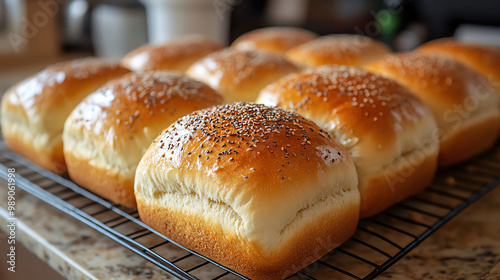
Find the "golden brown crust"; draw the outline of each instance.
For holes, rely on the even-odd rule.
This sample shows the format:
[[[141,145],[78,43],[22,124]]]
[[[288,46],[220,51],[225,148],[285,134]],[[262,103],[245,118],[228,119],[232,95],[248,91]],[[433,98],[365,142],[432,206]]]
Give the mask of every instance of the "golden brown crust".
[[[162,129],[167,127],[177,119],[194,111],[222,103],[223,99],[220,94],[205,84],[187,77],[179,73],[163,71],[150,72],[131,73],[106,84],[93,93],[76,108],[72,114],[74,124],[84,125],[93,135],[103,138],[124,135],[134,135],[142,132],[144,128],[161,121]],[[100,112],[96,114],[88,114],[92,110],[96,110],[96,106]]]
[[[2,136],[5,141],[6,145],[9,149],[26,158],[32,162],[40,166],[57,174],[61,174],[66,173],[67,169],[63,153],[62,154],[63,145],[62,141],[49,152],[42,155],[41,156],[40,151],[35,150],[34,146],[30,145],[20,138],[19,139],[19,135],[2,130]]]
[[[303,44],[289,50],[286,55],[289,59],[299,65],[307,67],[315,67],[323,65],[339,65],[354,66],[358,67],[383,56],[390,53],[390,49],[382,43],[365,36],[357,35],[327,35]]]
[[[423,178],[432,178],[436,168],[438,144],[435,140],[429,152],[424,153],[425,157],[435,158],[433,165],[426,161],[427,167],[421,167],[419,161],[409,164],[403,161],[408,154],[421,151],[418,143],[432,139],[432,134],[436,127],[431,111],[425,104],[400,84],[372,73],[354,68],[324,66],[288,76],[268,86],[260,94],[258,102],[271,106],[277,106],[287,110],[293,110],[317,123],[321,127],[327,131],[349,151],[357,167],[360,193],[362,198],[361,209],[362,216],[379,212],[409,195],[427,186],[428,180],[417,180],[413,177],[405,179],[392,190],[387,183],[379,178],[409,167],[419,169],[423,168],[427,173]]]
[[[222,96],[206,85],[175,72],[158,71],[154,72],[132,73],[109,82],[81,102],[67,119],[63,133],[64,151],[70,177],[82,186],[99,194],[117,203],[130,207],[135,207],[135,198],[133,192],[133,184],[135,169],[145,151],[159,132],[179,118],[194,111],[222,103]]]
[[[125,178],[118,173],[110,172],[110,170],[90,165],[88,159],[84,158],[78,157],[76,153],[70,153],[66,152],[65,157],[67,164],[68,172],[72,180],[79,185],[111,201],[130,208],[135,208],[136,204],[134,190],[134,178]]]
[[[231,47],[239,50],[251,50],[258,49],[274,53],[283,54],[292,48],[312,40],[319,36],[315,33],[301,28],[289,27],[268,27],[254,30],[246,33],[237,38],[232,44]]]
[[[167,70],[185,72],[192,64],[210,53],[217,51],[225,47],[201,35],[186,35],[160,45],[145,45],[129,53],[123,58],[121,63],[126,67],[135,71],[148,71]]]
[[[16,95],[17,98],[15,103],[11,102],[12,98],[4,98],[5,102],[9,102],[13,106],[22,106],[25,111],[37,110],[44,111],[53,111],[55,107],[63,107],[75,103],[74,99],[82,96],[81,91],[85,91],[88,95],[90,89],[97,88],[109,80],[131,72],[115,63],[97,58],[85,58],[56,64],[49,67],[24,81],[9,89],[6,95]]]
[[[29,159],[56,173],[64,173],[66,169],[63,157],[61,135],[64,122],[71,111],[83,98],[109,80],[131,72],[115,63],[93,58],[86,58],[57,64],[49,67],[35,75],[11,88],[2,99],[2,132],[8,146],[14,151],[23,155]]]
[[[448,135],[443,139],[444,141],[440,150],[439,165],[442,166],[447,166],[459,163],[491,148],[494,144],[499,135],[500,127],[500,117],[497,115],[493,115],[471,124],[464,127],[452,134]],[[481,141],[477,141],[479,136]],[[476,143],[473,145],[469,144],[471,143]]]
[[[420,110],[430,112],[426,105],[405,88],[396,82],[357,68],[324,66],[319,68],[307,70],[299,73],[287,76],[266,87],[260,94],[257,102],[270,106],[277,106],[287,110],[293,110],[317,123],[331,133],[328,123],[335,122],[334,129],[339,129],[348,133],[352,130],[354,135],[360,139],[367,137],[376,141],[375,146],[383,143],[383,148],[390,148],[397,142],[396,134],[400,126],[414,125],[415,120],[408,116],[416,116],[422,118]],[[398,119],[395,114],[403,116]]]
[[[184,211],[175,211],[157,204],[147,204],[139,198],[137,199],[139,214],[142,221],[174,241],[252,279],[261,280],[273,280],[284,279],[319,259],[327,253],[347,240],[354,234],[358,221],[358,210],[354,210],[360,206],[355,203],[348,203],[336,212],[328,213],[316,218],[314,222],[304,225],[300,233],[283,245],[285,249],[278,253],[270,255],[260,250],[258,245],[221,230],[214,221],[208,221],[199,216],[189,214]]]
[[[360,186],[361,200],[363,206],[360,211],[360,218],[370,217],[403,200],[420,192],[432,182],[437,168],[438,152],[428,155],[416,152],[414,157],[421,160],[417,161],[411,158],[405,160],[405,165],[401,166],[396,172],[386,173],[371,179],[364,188]]]
[[[497,88],[497,92],[500,94],[500,47],[480,45],[468,43],[460,42],[450,39],[438,39],[424,44],[417,49],[418,52],[440,54],[450,57],[472,68],[487,78],[488,81]]]
[[[245,184],[245,191],[256,197],[263,185],[273,185],[262,196],[280,195],[281,190],[278,186],[286,186],[291,190],[295,187],[301,189],[303,185],[289,184],[296,181],[295,177],[305,178],[309,174],[317,174],[308,178],[309,182],[315,182],[319,168],[329,169],[331,164],[346,164],[351,161],[343,147],[312,122],[295,113],[279,110],[271,110],[265,106],[248,103],[234,103],[221,106],[217,106],[198,111],[179,119],[170,127],[161,133],[148,150],[159,150],[155,153],[149,152],[151,158],[143,158],[144,163],[156,166],[155,161],[171,165],[176,170],[187,172],[197,171],[204,174],[221,174],[210,180],[220,183],[220,188],[226,187],[232,189],[241,185],[240,181],[250,180],[253,184]],[[330,147],[326,156],[318,157],[317,146]],[[257,108],[255,112],[249,111],[253,106]],[[279,121],[280,125],[272,124]],[[237,166],[249,167],[243,169]]]
[[[477,78],[477,73],[462,65],[454,61],[443,56],[422,54],[418,53],[397,53],[373,62],[363,67],[366,69],[394,79],[406,86],[426,102],[432,98],[434,102],[451,103],[462,103],[465,98],[472,94],[469,88],[473,88],[480,84]]]
[[[257,50],[243,51],[232,49],[226,49],[207,56],[191,66],[187,73],[190,77],[204,82],[220,92],[225,96],[227,102],[233,102],[238,101],[253,102],[262,88],[281,77],[288,74],[299,70],[296,66],[280,55]]]
[[[359,214],[359,195],[354,165],[344,148],[312,122],[294,113],[255,104],[236,103],[202,110],[183,117],[162,133],[149,148],[137,168],[135,190],[140,216],[146,223],[171,238],[247,276],[257,279],[280,279],[297,271],[316,260],[348,238],[355,230]]]
[[[476,72],[453,59],[442,55],[426,54],[416,52],[391,55],[369,64],[365,68],[396,80],[404,85],[421,98],[432,110],[439,128],[441,130],[440,165],[449,165],[468,158],[490,146],[498,136],[499,99],[495,89],[481,76]],[[476,132],[464,135],[465,131]],[[491,131],[483,128],[489,126]],[[461,135],[459,140],[455,135]],[[479,127],[473,128],[474,124]]]

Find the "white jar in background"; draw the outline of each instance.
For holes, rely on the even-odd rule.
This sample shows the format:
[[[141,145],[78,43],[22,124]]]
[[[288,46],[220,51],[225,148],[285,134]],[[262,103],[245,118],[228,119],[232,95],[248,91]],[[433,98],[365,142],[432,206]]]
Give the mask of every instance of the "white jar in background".
[[[146,14],[143,7],[137,6],[118,5],[104,4],[99,4],[92,10],[91,21],[91,36],[95,52],[97,56],[114,60],[118,60],[132,50],[148,42],[147,37]]]
[[[152,43],[161,43],[182,35],[191,34],[201,34],[223,44],[228,44],[229,32],[230,13],[232,6],[240,2],[237,0],[140,0],[145,5],[148,19],[148,29],[149,41]]]

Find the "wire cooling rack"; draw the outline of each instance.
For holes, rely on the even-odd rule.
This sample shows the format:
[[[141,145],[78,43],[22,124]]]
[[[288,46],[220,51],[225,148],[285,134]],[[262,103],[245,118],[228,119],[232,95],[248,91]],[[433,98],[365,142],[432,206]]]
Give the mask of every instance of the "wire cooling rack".
[[[487,192],[500,184],[500,144],[489,151],[461,165],[439,171],[432,184],[424,191],[390,208],[374,217],[361,220],[355,235],[339,247],[330,252],[314,263],[288,278],[291,279],[373,279],[399,260],[445,223]],[[7,168],[16,168],[16,182],[19,187],[98,231],[175,276],[181,279],[248,279],[243,276],[199,254],[188,249],[165,237],[141,221],[136,210],[114,204],[78,186],[66,177],[62,177],[39,167],[7,149],[4,142],[0,142],[0,177],[7,179]]]

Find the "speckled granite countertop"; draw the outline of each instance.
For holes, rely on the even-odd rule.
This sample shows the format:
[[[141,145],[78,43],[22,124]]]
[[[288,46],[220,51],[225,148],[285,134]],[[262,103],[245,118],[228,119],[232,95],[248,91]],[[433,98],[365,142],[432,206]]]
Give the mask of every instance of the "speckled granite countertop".
[[[175,279],[159,268],[131,252],[127,249],[84,224],[25,192],[17,187],[16,196],[16,209],[17,225],[16,242],[20,242],[66,278],[71,279]],[[7,231],[6,227],[8,214],[6,210],[7,198],[5,181],[0,179],[0,223],[2,231]]]
[[[440,279],[444,280],[477,279],[487,280],[500,279],[500,187],[496,187],[457,216],[418,246],[409,254],[381,276],[380,279]]]
[[[71,217],[19,189],[16,195],[17,207],[17,239],[44,261],[68,279],[172,279],[172,276],[118,244]],[[443,227],[390,269],[377,279],[482,279],[487,280],[500,279],[500,187],[497,187]],[[5,231],[7,214],[5,210],[7,202],[6,181],[0,180],[0,228]]]

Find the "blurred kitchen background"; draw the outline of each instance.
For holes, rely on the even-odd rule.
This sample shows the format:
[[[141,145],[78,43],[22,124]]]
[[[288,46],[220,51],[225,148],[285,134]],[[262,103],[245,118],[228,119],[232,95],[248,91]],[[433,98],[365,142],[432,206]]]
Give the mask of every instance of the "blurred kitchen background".
[[[379,39],[398,51],[410,50],[427,40],[443,37],[454,36],[462,40],[500,45],[500,1],[496,0],[334,0],[0,0],[0,88],[2,92],[15,81],[19,80],[51,63],[72,58],[93,55],[117,60],[131,50],[147,42],[158,43],[183,34],[192,33],[201,33],[227,44],[245,32],[267,26],[282,25],[303,27],[323,35],[333,33],[358,33]]]

